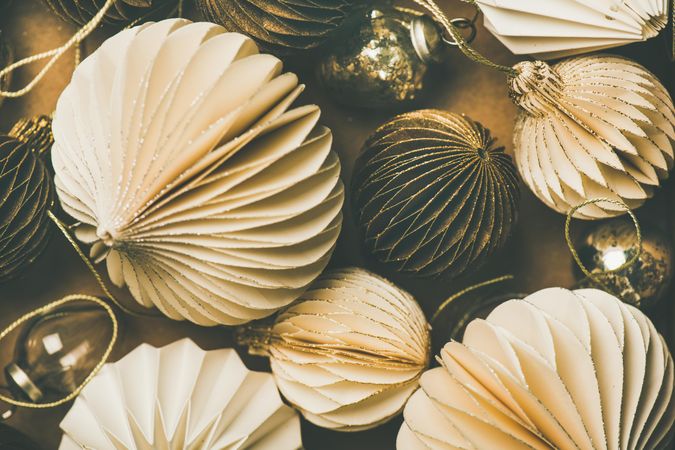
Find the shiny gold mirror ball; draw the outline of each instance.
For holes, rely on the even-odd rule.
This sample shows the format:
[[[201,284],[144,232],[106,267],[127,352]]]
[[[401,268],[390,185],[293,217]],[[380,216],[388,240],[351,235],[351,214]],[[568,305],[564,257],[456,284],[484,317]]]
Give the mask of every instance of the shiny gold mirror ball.
[[[356,163],[352,185],[352,207],[367,250],[378,260],[397,271],[419,276],[458,275],[470,269],[474,270],[506,242],[517,219],[519,191],[515,165],[502,147],[498,147],[486,128],[465,116],[437,110],[420,110],[397,116],[379,128],[368,138]]]

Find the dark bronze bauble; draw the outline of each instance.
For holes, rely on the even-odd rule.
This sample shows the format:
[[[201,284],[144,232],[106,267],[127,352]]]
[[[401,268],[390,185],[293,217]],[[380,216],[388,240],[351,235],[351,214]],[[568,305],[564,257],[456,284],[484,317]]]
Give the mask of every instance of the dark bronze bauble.
[[[176,11],[179,0],[116,0],[106,13],[103,19],[105,23],[120,25],[127,25],[133,21],[159,19],[171,17]],[[106,0],[43,0],[55,13],[64,20],[82,26],[89,21],[100,11]]]
[[[457,275],[480,266],[491,254],[505,243],[516,221],[519,202],[519,190],[515,166],[502,147],[497,147],[488,130],[465,116],[434,110],[421,110],[400,115],[379,128],[368,138],[355,166],[352,187],[352,208],[367,249],[376,259],[396,270],[420,276]]]
[[[51,145],[51,120],[47,117],[42,116],[34,119],[21,121],[13,128],[9,135],[0,135],[0,282],[13,277],[38,257],[46,244],[50,227],[47,213],[53,202],[53,184],[51,176],[41,156]]]
[[[338,34],[332,39],[318,65],[318,76],[324,87],[337,102],[350,106],[369,108],[390,107],[410,102],[418,98],[423,88],[429,62],[436,57],[442,46],[441,36],[433,21],[427,17],[410,10],[391,6],[386,3],[381,3],[376,6],[359,9]]]
[[[591,280],[584,278],[578,284],[584,287],[599,287],[609,289],[612,293],[628,303],[641,308],[649,308],[663,299],[669,288],[673,274],[673,245],[667,235],[648,223],[641,223],[642,239],[642,251],[640,257],[634,264],[615,272],[607,272],[619,268],[633,258],[638,251],[637,244],[637,235],[632,221],[625,218],[617,218],[590,225],[590,229],[583,236],[578,251],[581,261],[588,270],[602,282],[605,286],[598,286]]]
[[[347,15],[353,0],[196,0],[197,6],[207,20],[223,26],[230,31],[240,32],[251,37],[263,48],[271,53],[282,54],[297,50],[304,50],[316,47],[324,42],[326,38],[340,26]]]

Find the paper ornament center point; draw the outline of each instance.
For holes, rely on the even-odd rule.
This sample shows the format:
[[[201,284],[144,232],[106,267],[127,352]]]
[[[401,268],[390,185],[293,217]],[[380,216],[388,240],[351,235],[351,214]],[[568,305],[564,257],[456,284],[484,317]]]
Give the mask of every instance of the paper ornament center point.
[[[517,74],[509,79],[509,94],[513,102],[533,116],[542,116],[549,113],[550,105],[558,105],[561,94],[563,82],[559,74],[548,64],[542,61],[524,61],[514,66]]]

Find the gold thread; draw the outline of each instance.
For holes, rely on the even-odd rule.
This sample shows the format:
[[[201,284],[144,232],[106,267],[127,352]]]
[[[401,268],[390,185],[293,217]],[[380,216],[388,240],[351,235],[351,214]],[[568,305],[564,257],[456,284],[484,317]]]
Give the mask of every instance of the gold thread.
[[[573,244],[570,235],[570,226],[573,215],[576,211],[588,205],[603,202],[610,203],[624,208],[631,218],[634,224],[636,230],[637,242],[636,246],[638,250],[630,259],[617,268],[606,270],[600,273],[605,274],[619,272],[635,264],[639,259],[642,253],[642,233],[636,216],[633,212],[624,202],[607,198],[596,198],[587,200],[580,204],[570,209],[567,214],[564,230],[565,238],[568,248],[575,262],[585,276],[607,291],[612,293],[620,298],[598,275],[593,273],[587,269],[581,260],[576,249]]]
[[[17,319],[7,327],[0,334],[0,341],[16,328],[30,319],[69,302],[78,301],[88,301],[96,304],[103,308],[110,318],[113,326],[111,340],[101,358],[95,367],[79,386],[66,396],[56,401],[44,403],[32,403],[14,399],[3,394],[0,394],[0,400],[12,405],[19,407],[24,407],[38,409],[44,409],[58,406],[68,402],[76,397],[101,369],[106,362],[112,351],[118,336],[118,322],[113,310],[107,303],[93,296],[82,294],[72,294],[64,297],[39,308],[33,310]]]
[[[483,287],[498,283],[503,281],[515,279],[513,275],[508,274],[478,283],[461,290],[448,298],[441,304],[432,316],[430,323],[433,325],[442,312],[455,300],[460,297],[468,293]]]

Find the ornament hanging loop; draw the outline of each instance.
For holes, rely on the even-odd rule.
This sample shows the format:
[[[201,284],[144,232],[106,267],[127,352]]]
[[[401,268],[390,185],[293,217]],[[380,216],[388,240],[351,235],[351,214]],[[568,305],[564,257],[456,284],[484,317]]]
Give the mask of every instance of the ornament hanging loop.
[[[565,238],[568,248],[575,262],[584,275],[606,291],[621,298],[620,293],[615,293],[604,281],[601,276],[603,274],[609,274],[619,272],[630,267],[638,261],[642,254],[642,232],[635,214],[624,202],[607,198],[594,198],[586,201],[570,209],[567,214],[564,230]],[[572,241],[570,234],[570,229],[571,221],[575,212],[584,207],[593,204],[601,203],[601,202],[614,204],[624,209],[629,215],[635,227],[636,233],[636,246],[637,250],[634,255],[620,266],[612,269],[605,270],[599,274],[591,272],[583,263]]]
[[[0,97],[16,98],[20,97],[31,91],[44,77],[60,58],[69,50],[74,47],[76,48],[76,63],[79,59],[79,45],[100,23],[107,12],[116,0],[106,0],[106,2],[92,19],[75,33],[67,42],[60,47],[25,58],[14,63],[0,70],[0,79],[8,75],[20,67],[31,64],[38,61],[49,58],[49,60],[36,76],[24,87],[15,91],[4,91],[0,90]]]

